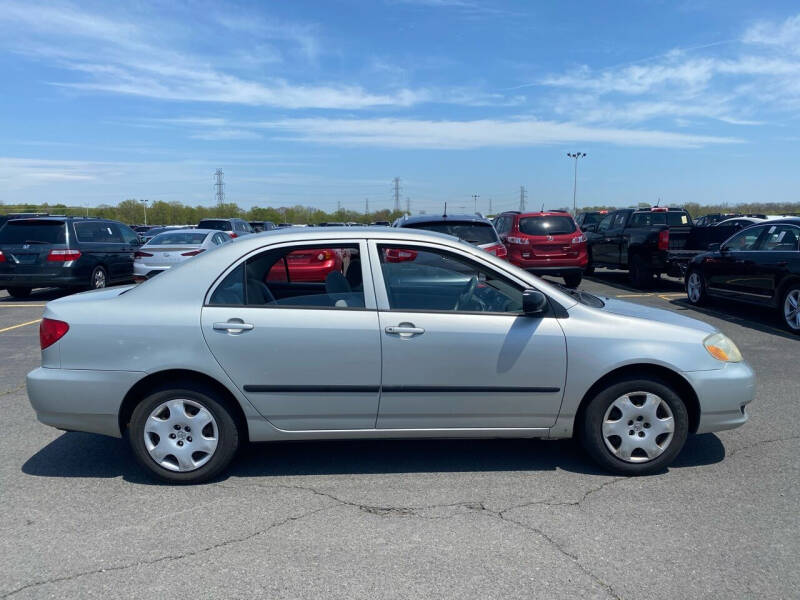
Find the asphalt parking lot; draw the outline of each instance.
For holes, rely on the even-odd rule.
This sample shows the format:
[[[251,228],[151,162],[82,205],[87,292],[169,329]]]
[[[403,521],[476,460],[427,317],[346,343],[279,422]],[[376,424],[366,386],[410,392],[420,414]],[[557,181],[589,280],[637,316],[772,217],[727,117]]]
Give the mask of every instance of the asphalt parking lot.
[[[640,478],[613,477],[597,470],[573,443],[517,440],[381,441],[263,444],[248,447],[225,479],[193,488],[155,484],[138,469],[124,441],[88,434],[60,432],[38,423],[25,395],[24,375],[39,363],[37,326],[45,301],[59,294],[40,290],[22,302],[0,292],[0,403],[4,435],[0,436],[0,521],[4,535],[0,539],[0,598],[81,597],[452,598],[797,598],[800,587],[800,466],[798,338],[781,330],[770,312],[716,305],[701,310],[688,306],[679,282],[665,279],[648,293],[629,289],[623,273],[601,272],[583,282],[582,289],[687,314],[715,325],[735,340],[758,375],[757,399],[750,407],[751,422],[738,430],[692,437],[673,466],[662,474]]]

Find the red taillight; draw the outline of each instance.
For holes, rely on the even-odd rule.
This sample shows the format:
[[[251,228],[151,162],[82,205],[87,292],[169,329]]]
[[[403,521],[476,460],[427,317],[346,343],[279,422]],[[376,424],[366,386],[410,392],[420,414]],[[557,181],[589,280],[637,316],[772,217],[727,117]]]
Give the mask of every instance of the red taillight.
[[[47,261],[56,262],[66,262],[76,260],[81,257],[81,252],[77,250],[50,250],[50,251],[47,257]]]
[[[507,257],[507,250],[504,245],[500,244],[495,244],[484,248],[483,249],[487,252],[501,258]]]
[[[2,251],[0,251],[0,262],[6,262],[6,259]]]
[[[329,250],[321,250],[316,256],[317,260],[321,262],[324,262],[329,260],[333,258],[333,253]]]
[[[134,259],[136,259],[146,257],[152,257],[153,255],[154,254],[142,251],[136,251],[134,254]]]
[[[414,261],[417,256],[417,252],[412,250],[399,249],[395,248],[387,248],[384,255],[387,262],[395,263],[399,262]]]
[[[43,318],[40,324],[39,332],[40,336],[40,346],[42,350],[50,346],[59,340],[68,332],[69,328],[68,323],[58,320],[46,318]]]
[[[235,232],[231,231],[232,232],[227,232],[230,237],[233,238],[237,238],[238,236]]]
[[[181,256],[194,256],[206,250],[204,249],[196,249],[198,250],[188,251],[190,252],[181,253]]]
[[[669,229],[665,229],[660,231],[658,237],[658,249],[665,251],[669,250]]]

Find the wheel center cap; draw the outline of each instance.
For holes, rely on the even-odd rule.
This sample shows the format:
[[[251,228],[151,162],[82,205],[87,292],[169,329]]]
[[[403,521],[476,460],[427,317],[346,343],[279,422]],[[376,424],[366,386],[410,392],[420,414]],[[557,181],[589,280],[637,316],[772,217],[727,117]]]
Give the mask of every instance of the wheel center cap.
[[[637,432],[642,430],[643,428],[643,427],[642,423],[637,421],[634,425],[634,430],[637,431]]]
[[[177,439],[180,440],[185,440],[187,436],[186,432],[182,430],[181,430],[177,432]]]

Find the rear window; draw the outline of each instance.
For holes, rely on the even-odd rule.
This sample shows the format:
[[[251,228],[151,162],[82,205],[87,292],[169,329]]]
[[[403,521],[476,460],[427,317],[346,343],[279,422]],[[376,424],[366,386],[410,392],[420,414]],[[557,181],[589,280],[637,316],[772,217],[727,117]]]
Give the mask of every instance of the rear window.
[[[680,211],[673,211],[665,212],[648,212],[634,213],[631,218],[629,225],[631,227],[645,227],[655,225],[682,226],[691,225],[691,221],[689,217],[688,213]]]
[[[519,229],[521,233],[536,236],[568,234],[576,231],[576,227],[572,218],[568,216],[546,216],[542,217],[524,217],[519,220]]]
[[[66,244],[66,229],[64,221],[9,220],[0,230],[0,243],[11,244],[37,243],[58,244]]]
[[[198,225],[198,229],[210,229],[222,231],[232,231],[232,225],[230,221],[218,220],[202,220]]]
[[[586,213],[583,219],[583,224],[591,224],[598,223],[604,218],[605,214],[595,213]]]
[[[472,244],[478,245],[494,243],[498,243],[498,238],[493,226],[487,223],[479,222],[465,222],[450,221],[446,222],[439,222],[415,224],[408,226],[411,228],[447,234],[458,238]]]
[[[175,233],[166,232],[157,235],[147,243],[150,245],[160,245],[164,246],[169,245],[201,245],[208,234],[204,233]]]

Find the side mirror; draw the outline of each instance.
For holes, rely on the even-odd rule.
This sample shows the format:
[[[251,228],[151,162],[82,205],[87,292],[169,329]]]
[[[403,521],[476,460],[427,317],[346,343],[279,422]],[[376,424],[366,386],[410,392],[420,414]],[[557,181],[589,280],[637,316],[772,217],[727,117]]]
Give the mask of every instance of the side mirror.
[[[524,314],[532,316],[540,316],[545,312],[548,306],[548,301],[546,296],[540,291],[533,289],[526,289],[523,291],[522,302],[522,308]]]

